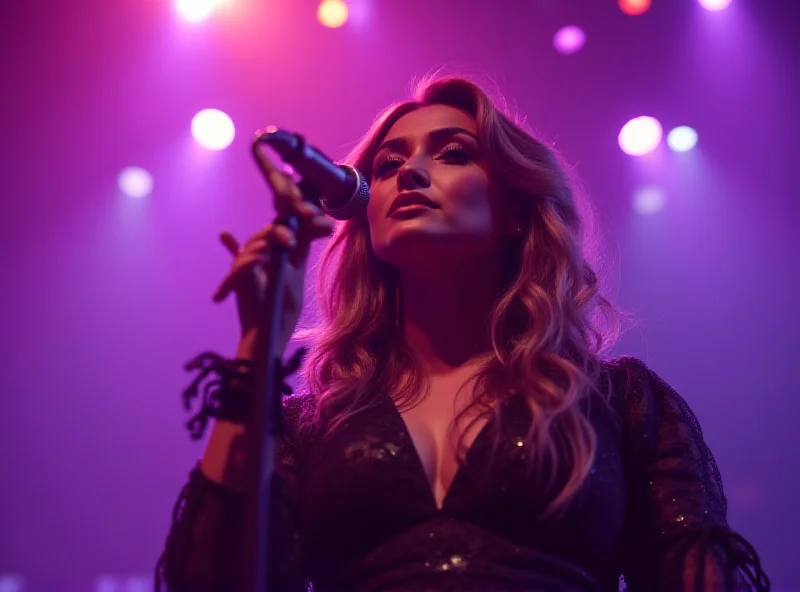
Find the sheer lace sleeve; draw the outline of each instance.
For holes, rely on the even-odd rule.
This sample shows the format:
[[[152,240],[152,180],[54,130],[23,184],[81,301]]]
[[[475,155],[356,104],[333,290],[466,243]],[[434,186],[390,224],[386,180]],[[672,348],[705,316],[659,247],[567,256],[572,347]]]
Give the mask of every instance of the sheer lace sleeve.
[[[628,513],[624,573],[629,592],[681,591],[688,592],[719,592],[755,590],[769,590],[770,584],[761,567],[757,553],[745,539],[729,528],[726,517],[727,505],[719,472],[712,454],[704,441],[699,423],[687,403],[665,382],[638,360],[626,358],[613,362],[618,392],[624,394],[624,412],[627,417],[625,455],[628,495]]]
[[[165,547],[156,567],[156,590],[172,592],[228,592],[241,588],[245,503],[244,495],[209,480],[197,466],[192,471],[176,502]],[[283,399],[285,432],[278,442],[278,490],[274,496],[273,534],[274,540],[270,543],[272,584],[271,589],[289,592],[302,592],[308,589],[302,565],[300,538],[297,527],[296,510],[299,487],[299,470],[302,442],[298,427],[307,399],[306,395],[294,395]]]
[[[240,546],[244,504],[241,494],[224,488],[206,478],[197,466],[191,473],[174,506],[171,525],[164,550],[156,567],[156,591],[180,592],[194,590],[199,592],[236,589],[236,576],[239,569]]]

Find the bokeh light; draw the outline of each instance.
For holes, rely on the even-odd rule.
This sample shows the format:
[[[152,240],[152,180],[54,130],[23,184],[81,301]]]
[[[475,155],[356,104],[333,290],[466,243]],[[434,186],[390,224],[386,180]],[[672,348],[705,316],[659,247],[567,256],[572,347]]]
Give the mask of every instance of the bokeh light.
[[[232,142],[235,136],[235,129],[232,119],[225,113],[216,109],[206,109],[199,112],[192,120],[191,126],[192,134],[197,143],[209,150],[221,150],[227,148]]]
[[[722,10],[726,8],[731,4],[731,0],[699,0],[700,5],[708,10],[715,11]]]
[[[200,22],[208,18],[220,0],[176,0],[176,9],[179,15],[186,21],[194,23]]]
[[[0,592],[23,592],[24,586],[24,581],[21,576],[14,574],[0,574]]]
[[[555,33],[553,43],[556,50],[565,55],[570,55],[579,51],[584,45],[586,41],[586,36],[583,30],[576,26],[565,26]]]
[[[660,143],[662,136],[662,126],[655,118],[647,116],[642,116],[633,119],[624,125],[620,132],[618,139],[621,149],[627,154],[635,156],[640,156],[648,153],[654,150]]]
[[[651,6],[651,0],[619,0],[618,4],[623,13],[632,16],[637,16],[645,13]]]
[[[145,576],[120,576],[104,574],[95,578],[93,592],[149,592],[152,588],[152,578]]]
[[[345,24],[348,18],[348,5],[342,0],[323,0],[320,4],[317,13],[318,20],[323,25],[330,28],[338,28]]]
[[[154,182],[151,174],[146,170],[140,167],[133,166],[124,168],[119,174],[117,179],[119,188],[122,193],[130,197],[137,198],[142,198],[148,196],[152,191]]]
[[[636,212],[643,215],[651,215],[659,212],[664,209],[666,202],[666,197],[665,193],[660,187],[654,186],[645,186],[636,191],[633,200],[633,207]]]
[[[667,144],[674,152],[685,152],[691,150],[696,146],[698,139],[698,134],[693,128],[686,126],[680,126],[671,130],[667,136]]]

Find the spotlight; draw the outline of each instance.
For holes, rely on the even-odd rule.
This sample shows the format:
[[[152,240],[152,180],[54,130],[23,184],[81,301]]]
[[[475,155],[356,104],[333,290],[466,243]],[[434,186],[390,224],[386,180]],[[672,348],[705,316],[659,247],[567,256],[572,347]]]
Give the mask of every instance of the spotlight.
[[[196,23],[206,20],[210,16],[219,0],[176,0],[176,8],[179,15],[185,20],[189,22]]]
[[[637,16],[645,13],[651,6],[651,0],[619,0],[618,4],[623,13],[632,16]]]
[[[199,112],[192,120],[191,126],[192,134],[197,143],[209,150],[221,150],[227,148],[232,142],[235,136],[235,128],[233,122],[229,116],[220,110],[214,109],[206,109]]]
[[[330,28],[338,28],[345,24],[348,18],[348,5],[342,0],[323,0],[319,6],[317,13],[318,20],[323,25]]]
[[[553,43],[556,50],[565,55],[570,55],[578,52],[584,45],[586,41],[586,36],[583,30],[576,26],[565,26],[558,31],[554,36]]]
[[[667,144],[674,152],[685,152],[691,150],[696,146],[698,139],[698,134],[693,128],[686,126],[682,126],[674,128],[670,131],[667,137]]]
[[[0,592],[23,592],[24,586],[24,580],[21,576],[14,574],[0,574]]]
[[[151,193],[153,186],[153,176],[146,170],[139,167],[127,167],[120,172],[117,179],[119,189],[126,195],[133,198],[142,198],[147,196]]]
[[[633,119],[624,125],[620,132],[618,139],[619,144],[622,150],[627,154],[635,156],[640,156],[648,153],[654,150],[660,143],[662,136],[662,126],[654,117],[642,116]]]
[[[731,0],[699,0],[700,5],[708,10],[713,11],[718,11],[722,10],[726,8],[731,4]]]
[[[640,214],[645,215],[649,215],[654,214],[664,209],[666,202],[666,197],[664,192],[661,188],[654,186],[641,187],[634,195],[633,204],[634,209]]]

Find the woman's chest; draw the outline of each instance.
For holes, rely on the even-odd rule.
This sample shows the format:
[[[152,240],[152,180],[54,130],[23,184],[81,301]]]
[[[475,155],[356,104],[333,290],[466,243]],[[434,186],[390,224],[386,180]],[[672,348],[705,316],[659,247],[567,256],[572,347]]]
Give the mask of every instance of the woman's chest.
[[[444,500],[458,473],[461,463],[488,421],[488,414],[467,408],[475,394],[464,386],[463,381],[449,380],[431,381],[430,395],[414,406],[399,412],[415,450],[438,508],[442,507]]]
[[[501,423],[494,417],[479,423],[465,443],[470,445],[465,465],[458,465],[449,426],[459,408],[438,398],[439,406],[428,400],[402,414],[389,397],[340,427],[328,438],[308,449],[301,473],[300,521],[306,540],[313,541],[314,552],[331,559],[331,549],[341,548],[342,554],[335,562],[346,562],[427,521],[453,520],[464,521],[520,544],[553,554],[570,548],[565,557],[588,568],[613,561],[621,535],[625,496],[618,437],[612,425],[602,422],[596,423],[598,448],[595,463],[574,504],[555,522],[541,522],[541,512],[556,492],[545,490],[535,468],[532,473],[527,462],[533,452],[525,438],[530,424],[525,401],[511,401],[500,410]],[[342,547],[342,535],[348,539],[348,545]]]

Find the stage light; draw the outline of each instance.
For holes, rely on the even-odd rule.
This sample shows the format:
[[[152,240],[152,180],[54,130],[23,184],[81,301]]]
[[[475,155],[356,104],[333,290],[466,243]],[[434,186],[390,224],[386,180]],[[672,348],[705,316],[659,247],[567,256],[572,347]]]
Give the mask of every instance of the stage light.
[[[220,0],[176,0],[176,8],[179,15],[185,20],[189,22],[196,23],[200,22],[208,18]]]
[[[137,198],[144,198],[152,192],[153,184],[153,176],[146,170],[139,167],[127,167],[120,172],[118,176],[118,186],[122,193],[130,197]]]
[[[348,18],[348,5],[342,0],[323,0],[320,4],[317,13],[318,20],[323,25],[330,28],[338,28],[345,24]]]
[[[152,577],[139,576],[141,577],[129,577],[126,583],[125,592],[150,592],[152,589]]]
[[[107,575],[103,575],[96,578],[94,584],[94,592],[122,592],[122,585],[120,580],[112,576]]]
[[[618,4],[623,13],[632,16],[637,16],[645,13],[651,6],[651,0],[619,0]]]
[[[722,10],[726,8],[731,4],[731,0],[699,0],[700,5],[708,10],[715,11]]]
[[[666,197],[664,192],[661,188],[654,186],[641,187],[634,195],[633,206],[635,211],[640,214],[645,215],[651,215],[663,210],[666,204]]]
[[[235,128],[233,122],[229,116],[220,110],[214,109],[206,109],[201,111],[192,119],[191,126],[192,134],[194,138],[200,145],[209,150],[221,150],[227,148],[232,142],[235,136]]]
[[[21,576],[14,574],[0,574],[0,592],[23,592],[24,586],[24,580]]]
[[[686,126],[680,126],[671,130],[667,136],[667,144],[674,152],[685,152],[691,150],[696,146],[698,139],[698,134],[693,128]]]
[[[660,123],[654,117],[642,116],[631,120],[623,126],[618,137],[618,141],[621,148],[627,155],[640,156],[648,153],[655,149],[661,141],[662,135],[662,128]]]
[[[565,55],[570,55],[579,51],[584,45],[586,41],[586,36],[583,30],[576,26],[565,26],[555,33],[553,43],[556,50]]]

